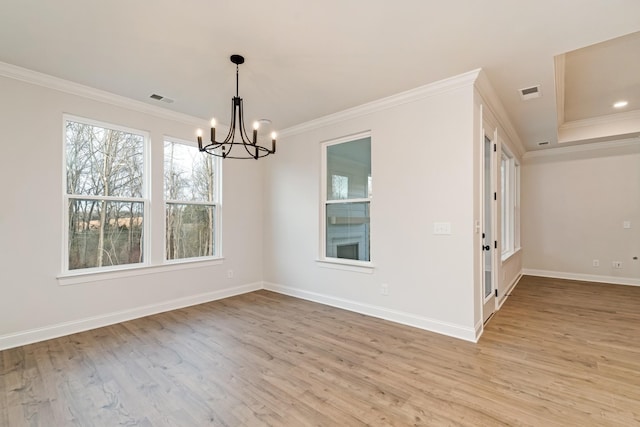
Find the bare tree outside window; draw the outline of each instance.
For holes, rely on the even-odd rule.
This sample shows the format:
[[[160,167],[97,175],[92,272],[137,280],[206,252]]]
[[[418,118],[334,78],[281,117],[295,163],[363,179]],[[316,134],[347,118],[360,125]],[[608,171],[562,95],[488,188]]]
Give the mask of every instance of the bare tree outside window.
[[[218,197],[218,163],[213,156],[201,153],[196,147],[172,141],[165,141],[164,148],[164,182],[166,215],[165,222],[165,256],[167,260],[217,256],[216,240],[216,216],[219,212]]]
[[[134,133],[68,119],[65,123],[66,169],[66,197],[68,209],[68,270],[103,267],[143,262],[143,230],[145,199],[144,188],[144,156],[145,136]]]

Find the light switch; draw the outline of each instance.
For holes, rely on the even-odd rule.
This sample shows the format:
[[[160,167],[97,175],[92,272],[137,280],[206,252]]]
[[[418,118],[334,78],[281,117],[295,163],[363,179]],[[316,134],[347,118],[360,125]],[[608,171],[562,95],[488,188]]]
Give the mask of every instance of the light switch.
[[[433,227],[433,234],[438,235],[450,235],[451,233],[451,224],[448,222],[434,222]]]
[[[626,229],[630,229],[631,227],[631,222],[629,221],[623,221],[623,228]]]

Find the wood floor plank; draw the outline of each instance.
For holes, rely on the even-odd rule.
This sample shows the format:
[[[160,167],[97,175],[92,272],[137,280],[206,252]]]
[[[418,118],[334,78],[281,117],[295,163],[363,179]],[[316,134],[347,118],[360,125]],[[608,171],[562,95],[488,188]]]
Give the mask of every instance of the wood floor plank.
[[[342,310],[265,291],[256,292],[0,352],[0,426],[9,426],[282,426],[565,426],[569,425],[640,426],[640,288],[524,276],[500,311],[493,316],[479,342],[475,344]]]

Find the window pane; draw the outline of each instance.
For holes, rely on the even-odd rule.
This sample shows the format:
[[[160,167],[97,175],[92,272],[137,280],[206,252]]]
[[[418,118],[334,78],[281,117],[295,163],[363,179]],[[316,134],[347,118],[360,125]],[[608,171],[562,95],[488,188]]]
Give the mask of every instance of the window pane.
[[[66,156],[67,194],[124,197],[143,197],[144,149],[144,136],[82,123],[66,121]]]
[[[216,213],[215,206],[205,205],[181,204],[167,203],[166,208],[166,260],[210,256],[214,256],[215,252],[214,226]]]
[[[348,142],[327,146],[327,200],[366,198],[370,197],[371,157],[370,137]]]
[[[136,263],[142,263],[143,210],[145,205],[141,202],[119,202],[92,200],[71,199],[69,203],[69,270]]]
[[[370,261],[370,226],[369,205],[368,201],[363,203],[348,203],[326,204],[326,257],[350,259],[365,261]]]
[[[171,142],[165,142],[164,153],[164,187],[166,200],[195,201],[214,201],[216,197],[215,190],[214,161],[211,155],[201,153],[197,148],[183,144]]]

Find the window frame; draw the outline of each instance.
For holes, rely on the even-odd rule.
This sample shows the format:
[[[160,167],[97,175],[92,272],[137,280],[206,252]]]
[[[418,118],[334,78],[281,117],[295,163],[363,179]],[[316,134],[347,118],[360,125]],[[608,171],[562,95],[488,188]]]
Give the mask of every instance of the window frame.
[[[503,143],[501,146],[501,172],[500,176],[501,196],[501,204],[500,209],[501,225],[500,229],[501,235],[501,258],[503,262],[517,252],[520,248],[520,165],[518,161],[509,149]]]
[[[163,215],[163,253],[162,258],[164,264],[177,264],[204,261],[218,260],[222,259],[221,233],[222,203],[222,162],[220,157],[215,156],[211,156],[214,169],[215,200],[212,202],[173,200],[167,200],[165,196],[165,174],[164,157],[165,143],[181,144],[198,150],[197,146],[193,142],[168,136],[164,136],[162,146],[162,159],[163,168],[162,181]],[[167,206],[170,204],[214,206],[213,238],[214,254],[210,256],[203,256],[173,259],[168,259],[166,251],[167,230],[166,223],[166,219]]]
[[[151,224],[151,205],[150,201],[151,185],[150,137],[149,132],[124,126],[70,114],[63,114],[62,121],[62,168],[63,176],[62,180],[63,210],[63,223],[62,228],[63,232],[62,269],[61,277],[70,276],[97,274],[138,269],[151,266],[151,240],[150,236]],[[97,196],[93,195],[71,194],[67,193],[67,122],[73,122],[85,125],[124,132],[141,136],[143,137],[142,158],[142,197]],[[104,200],[108,201],[142,203],[143,207],[143,219],[141,247],[142,262],[96,267],[69,269],[69,253],[70,249],[69,230],[69,204],[72,200]]]
[[[369,261],[332,257],[326,256],[327,250],[327,207],[331,204],[335,205],[349,203],[367,203],[369,210],[369,225],[372,221],[373,201],[372,182],[373,170],[368,178],[367,182],[368,192],[367,197],[339,199],[329,199],[327,195],[328,191],[327,184],[328,175],[327,164],[327,155],[328,147],[332,146],[356,141],[362,139],[369,138],[371,145],[372,139],[370,130],[325,141],[321,143],[321,171],[320,176],[321,180],[320,197],[320,221],[319,256],[318,261],[322,267],[326,267],[359,272],[371,273],[374,266],[372,259],[370,247],[371,235],[371,228],[369,227]],[[370,163],[373,164],[373,153],[371,153]]]

